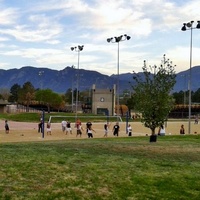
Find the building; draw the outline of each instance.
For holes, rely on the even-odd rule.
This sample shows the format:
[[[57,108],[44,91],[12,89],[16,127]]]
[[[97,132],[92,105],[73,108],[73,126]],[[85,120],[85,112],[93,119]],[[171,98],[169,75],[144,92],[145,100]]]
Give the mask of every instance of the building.
[[[116,86],[114,84],[113,88],[109,89],[97,89],[95,84],[93,84],[91,93],[92,101],[92,113],[94,114],[109,115],[113,115],[115,114],[114,110],[115,106],[116,90]]]
[[[7,112],[7,108],[8,102],[1,99],[0,100],[0,113],[6,113]]]

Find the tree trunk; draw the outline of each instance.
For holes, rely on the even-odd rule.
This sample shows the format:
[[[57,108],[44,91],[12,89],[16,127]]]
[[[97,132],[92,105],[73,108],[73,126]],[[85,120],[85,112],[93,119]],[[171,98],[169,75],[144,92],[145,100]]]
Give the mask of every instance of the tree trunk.
[[[48,113],[50,113],[50,106],[51,105],[47,104]]]
[[[156,142],[157,140],[157,135],[155,133],[155,128],[150,130],[152,131],[150,138],[150,142]]]

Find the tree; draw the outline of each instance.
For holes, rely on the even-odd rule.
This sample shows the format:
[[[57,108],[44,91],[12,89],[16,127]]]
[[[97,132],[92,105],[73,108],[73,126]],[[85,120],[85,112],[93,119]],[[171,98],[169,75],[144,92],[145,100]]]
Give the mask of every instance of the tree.
[[[29,106],[31,102],[31,101],[35,99],[35,89],[33,85],[32,86],[31,82],[27,82],[25,83],[24,83],[23,87],[19,90],[18,99],[19,102],[26,105],[26,111],[29,112]]]
[[[200,87],[197,91],[192,93],[192,102],[197,103],[199,103],[200,101]]]
[[[0,91],[1,99],[6,100],[8,100],[10,95],[10,92],[8,88],[0,88]]]
[[[173,97],[175,101],[175,104],[185,104],[186,102],[186,94],[185,96],[186,93],[185,92],[181,90],[181,91],[173,93]]]
[[[174,102],[172,95],[170,93],[174,86],[176,82],[175,78],[176,78],[174,67],[171,62],[164,57],[164,61],[159,67],[155,66],[151,67],[151,66],[147,67],[144,61],[143,71],[144,77],[139,76],[135,75],[134,78],[136,82],[136,86],[133,86],[134,92],[134,97],[135,109],[139,111],[142,115],[142,122],[144,126],[150,128],[153,136],[155,133],[155,129],[163,124],[167,118],[168,115],[173,106]],[[153,69],[155,71],[152,73]]]
[[[75,99],[75,91],[71,91],[73,90],[70,88],[69,88],[64,95],[64,98],[65,102],[69,103],[70,105],[72,103],[72,99],[74,99]],[[72,97],[72,92],[73,94],[73,98]]]
[[[58,113],[60,109],[64,109],[65,105],[65,104],[61,96],[61,95],[58,94],[53,92],[52,95],[52,102],[51,100],[50,104],[53,108],[58,110]]]
[[[62,109],[63,101],[61,95],[58,94],[53,92],[51,89],[43,89],[45,90],[40,90],[36,91],[36,100],[41,102],[45,104],[46,106],[47,104],[48,112],[50,112],[50,107],[53,107],[59,110],[61,107]]]
[[[22,87],[18,84],[14,84],[10,89],[10,94],[11,94],[8,100],[11,102],[17,102],[18,100],[18,94],[21,88]]]

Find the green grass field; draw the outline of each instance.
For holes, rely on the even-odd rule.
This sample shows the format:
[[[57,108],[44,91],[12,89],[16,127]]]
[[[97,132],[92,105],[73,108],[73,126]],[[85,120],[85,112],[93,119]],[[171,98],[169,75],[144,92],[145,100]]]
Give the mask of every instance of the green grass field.
[[[92,199],[97,200],[103,199],[107,200],[123,200],[168,199],[173,200],[182,199],[200,199],[200,135],[186,135],[184,136],[170,136],[160,137],[157,143],[149,143],[148,137],[117,138],[95,139],[69,140],[46,142],[9,143],[5,144],[0,144],[0,199],[5,200],[12,199],[16,200],[20,199],[37,200],[66,200]]]

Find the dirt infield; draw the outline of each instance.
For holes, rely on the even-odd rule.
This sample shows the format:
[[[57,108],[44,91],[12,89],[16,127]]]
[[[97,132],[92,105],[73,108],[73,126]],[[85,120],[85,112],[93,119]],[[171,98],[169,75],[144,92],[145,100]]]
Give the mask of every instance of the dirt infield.
[[[45,131],[44,138],[43,138],[41,133],[38,133],[38,124],[36,123],[15,122],[11,121],[7,122],[9,123],[10,130],[9,134],[6,134],[5,131],[4,125],[4,121],[0,120],[0,143],[11,142],[35,141],[45,141],[56,140],[75,139],[87,138],[87,136],[85,132],[85,123],[83,123],[83,126],[84,130],[81,138],[80,137],[76,137],[76,130],[74,127],[74,123],[72,123],[72,126],[73,134],[69,134],[67,135],[61,131],[61,123],[52,123],[51,127],[52,131],[52,135],[47,135],[46,132],[46,123],[45,126]],[[183,125],[184,123],[186,135],[188,132],[188,122],[179,121],[175,122],[169,121],[166,125],[166,135],[175,135],[179,134],[179,130],[182,123]],[[131,125],[133,130],[133,137],[136,136],[146,136],[146,134],[150,135],[150,129],[146,128],[139,122],[130,122]],[[93,129],[97,132],[93,134],[95,139],[96,138],[103,138],[104,134],[104,130],[103,127],[104,123],[93,123]],[[119,137],[127,137],[126,130],[126,123],[124,122],[120,122],[120,128]],[[194,124],[194,122],[191,122],[191,133],[197,132],[195,133],[200,134],[199,128],[200,124]],[[114,137],[112,133],[112,128],[115,123],[111,123],[110,126],[109,130],[108,137]]]

